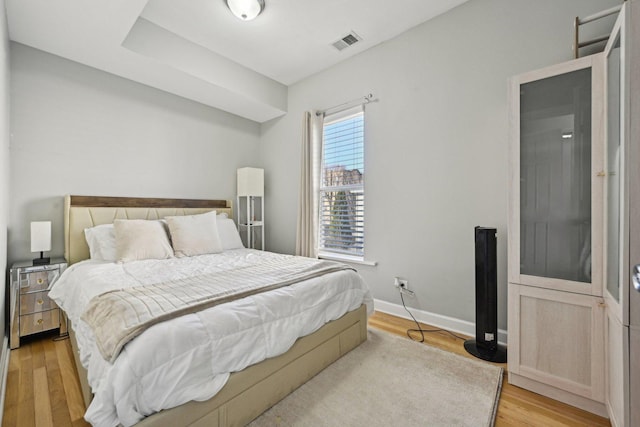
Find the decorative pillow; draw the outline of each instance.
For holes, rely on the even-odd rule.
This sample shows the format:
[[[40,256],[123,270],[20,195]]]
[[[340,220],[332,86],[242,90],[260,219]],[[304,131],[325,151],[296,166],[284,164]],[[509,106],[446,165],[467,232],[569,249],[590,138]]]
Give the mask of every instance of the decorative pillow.
[[[168,225],[176,257],[194,256],[198,255],[223,252],[223,250],[218,231],[216,211],[212,211],[204,214],[184,216],[170,216],[165,218]]]
[[[89,248],[91,259],[113,262],[117,261],[115,234],[113,224],[104,224],[88,228],[84,230],[85,238]]]
[[[244,247],[237,228],[233,220],[228,218],[227,213],[218,215],[217,219],[217,223],[218,231],[222,246],[223,250],[239,249]]]
[[[153,220],[122,220],[118,219],[114,221],[114,228],[116,244],[117,262],[125,262],[148,259],[165,259],[173,257],[173,251],[164,225],[161,221]]]

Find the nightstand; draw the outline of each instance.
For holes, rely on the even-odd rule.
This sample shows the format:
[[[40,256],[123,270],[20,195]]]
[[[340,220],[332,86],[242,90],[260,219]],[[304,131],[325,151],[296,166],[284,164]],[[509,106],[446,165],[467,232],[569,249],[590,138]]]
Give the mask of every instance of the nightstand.
[[[66,320],[57,305],[48,296],[49,288],[60,276],[67,267],[67,261],[62,258],[53,258],[50,264],[42,265],[33,265],[31,261],[14,263],[10,270],[10,348],[14,349],[20,347],[20,338],[32,334],[59,328],[61,336],[67,333]]]

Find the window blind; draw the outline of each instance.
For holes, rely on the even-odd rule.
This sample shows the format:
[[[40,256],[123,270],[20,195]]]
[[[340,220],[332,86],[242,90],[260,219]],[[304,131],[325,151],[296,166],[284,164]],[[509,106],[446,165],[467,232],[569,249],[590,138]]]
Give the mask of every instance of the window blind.
[[[364,159],[364,112],[362,106],[356,108],[326,116],[323,129],[322,161],[319,206],[320,210],[319,221],[319,250],[324,253],[334,253],[364,257],[364,174],[365,170]]]

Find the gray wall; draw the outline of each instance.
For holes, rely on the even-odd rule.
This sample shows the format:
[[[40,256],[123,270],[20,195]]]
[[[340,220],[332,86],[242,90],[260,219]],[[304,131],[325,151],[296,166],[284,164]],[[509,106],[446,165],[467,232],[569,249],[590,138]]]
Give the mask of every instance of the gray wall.
[[[9,196],[10,192],[10,156],[9,152],[10,138],[10,126],[9,119],[10,113],[9,90],[9,42],[5,4],[5,0],[0,0],[0,272],[6,272],[7,254],[7,231],[10,200]],[[5,292],[0,292],[0,330],[4,335],[5,327]],[[0,283],[2,289],[6,289],[6,278],[5,274],[0,274]]]
[[[11,168],[11,189],[9,227],[9,261],[32,259],[36,254],[30,253],[29,222],[39,220],[53,221],[52,255],[63,255],[63,195],[68,194],[195,198],[235,198],[235,172],[238,167],[256,165],[258,159],[259,125],[251,121],[148,87],[19,44],[11,43],[11,127],[13,136],[10,150]]]
[[[292,253],[295,247],[295,229],[298,193],[299,164],[303,111],[336,105],[372,92],[380,101],[366,106],[366,259],[379,262],[376,267],[356,266],[371,286],[375,298],[400,304],[398,293],[392,286],[394,275],[406,278],[417,296],[407,304],[427,311],[469,321],[475,321],[473,228],[477,225],[498,227],[499,328],[506,329],[506,271],[508,162],[507,80],[512,75],[572,59],[573,17],[587,15],[619,3],[612,0],[531,1],[519,0],[473,0],[374,48],[289,87],[289,112],[285,117],[263,124],[261,128],[261,154],[266,173],[267,244],[269,250]]]

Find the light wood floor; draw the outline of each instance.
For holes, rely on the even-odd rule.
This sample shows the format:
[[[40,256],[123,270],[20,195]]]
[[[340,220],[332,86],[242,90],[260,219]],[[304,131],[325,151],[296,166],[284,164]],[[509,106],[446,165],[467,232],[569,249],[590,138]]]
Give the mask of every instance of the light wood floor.
[[[44,427],[55,426],[90,426],[82,419],[85,411],[69,339],[55,340],[50,336],[24,338],[20,348],[11,351],[7,378],[6,393],[2,426]]]
[[[55,341],[49,336],[23,343],[19,349],[11,351],[4,414],[2,425],[7,427],[18,426],[22,427],[41,426],[87,426],[82,417],[84,408],[70,345],[68,340]],[[611,426],[608,420],[570,406],[508,384],[505,372],[496,421],[496,426]],[[406,330],[415,326],[414,322],[377,312],[369,320],[370,326],[406,337]],[[427,344],[473,359],[464,349],[462,341],[442,332],[425,334]],[[426,329],[433,328],[428,325],[422,325]],[[506,364],[500,364],[506,369]]]

